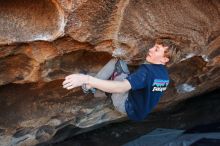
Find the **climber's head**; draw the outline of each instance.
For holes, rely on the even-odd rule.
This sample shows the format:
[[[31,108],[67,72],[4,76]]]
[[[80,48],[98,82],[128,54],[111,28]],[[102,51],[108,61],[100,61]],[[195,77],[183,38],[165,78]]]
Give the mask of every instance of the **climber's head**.
[[[170,61],[172,60],[172,55],[175,50],[176,47],[175,46],[170,40],[166,39],[158,39],[157,41],[156,39],[155,45],[151,48],[148,50],[148,53],[146,57],[146,61],[153,64],[161,64],[165,65]]]

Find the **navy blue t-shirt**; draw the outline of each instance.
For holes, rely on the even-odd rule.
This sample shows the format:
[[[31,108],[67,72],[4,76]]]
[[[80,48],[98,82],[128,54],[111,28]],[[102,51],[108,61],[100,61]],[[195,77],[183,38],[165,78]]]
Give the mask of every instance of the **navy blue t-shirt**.
[[[128,117],[132,120],[136,121],[140,121],[146,118],[147,116],[158,103],[160,98],[164,93],[169,83],[169,79],[168,72],[165,66],[161,64],[142,64],[138,69],[137,71],[131,74],[126,78],[129,82],[131,86],[131,90],[129,91],[128,98],[125,103],[125,107]]]

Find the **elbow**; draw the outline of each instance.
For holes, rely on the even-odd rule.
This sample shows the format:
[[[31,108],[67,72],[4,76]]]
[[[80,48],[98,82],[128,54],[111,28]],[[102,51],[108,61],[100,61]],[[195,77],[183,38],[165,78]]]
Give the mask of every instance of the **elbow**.
[[[124,93],[129,91],[131,89],[129,88],[124,88],[120,90],[118,90],[118,93]]]
[[[114,92],[109,92],[112,93],[124,93],[128,91],[124,90],[117,90],[119,89],[115,90]]]
[[[122,80],[122,84],[120,88],[116,88],[115,91],[115,93],[121,93],[128,92],[131,88],[131,87],[130,83],[126,80],[124,80],[123,82]]]
[[[115,89],[114,93],[124,93],[128,91],[130,90],[120,89]]]
[[[129,89],[125,89],[118,91],[118,93],[124,93],[129,91]]]

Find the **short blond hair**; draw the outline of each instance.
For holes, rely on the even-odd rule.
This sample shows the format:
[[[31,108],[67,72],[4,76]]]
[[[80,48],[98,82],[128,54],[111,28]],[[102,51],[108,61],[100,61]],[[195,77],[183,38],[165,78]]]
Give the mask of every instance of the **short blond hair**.
[[[175,56],[179,51],[179,47],[177,47],[175,43],[169,39],[157,39],[155,42],[155,44],[158,44],[164,46],[162,47],[167,47],[169,48],[165,50],[165,57],[169,58],[169,63],[174,62],[175,60]]]

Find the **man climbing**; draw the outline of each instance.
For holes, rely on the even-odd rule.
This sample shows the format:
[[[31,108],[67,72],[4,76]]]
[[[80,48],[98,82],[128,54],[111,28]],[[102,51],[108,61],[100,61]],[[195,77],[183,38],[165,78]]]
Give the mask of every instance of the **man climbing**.
[[[140,121],[146,118],[147,116],[158,103],[160,98],[163,94],[167,87],[169,83],[168,71],[165,66],[172,58],[171,57],[174,51],[176,51],[174,45],[170,40],[166,39],[159,39],[152,48],[150,48],[146,56],[146,63],[141,65],[137,70],[130,75],[127,65],[124,61],[116,59],[111,59],[99,72],[95,77],[89,75],[79,74],[72,74],[66,77],[63,83],[63,87],[69,90],[76,87],[82,86],[84,92],[95,91],[94,89],[98,89],[105,92],[112,93],[111,97],[115,108],[117,110],[123,114],[127,115],[129,119],[136,121]]]

